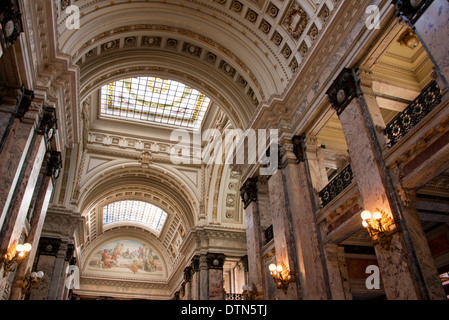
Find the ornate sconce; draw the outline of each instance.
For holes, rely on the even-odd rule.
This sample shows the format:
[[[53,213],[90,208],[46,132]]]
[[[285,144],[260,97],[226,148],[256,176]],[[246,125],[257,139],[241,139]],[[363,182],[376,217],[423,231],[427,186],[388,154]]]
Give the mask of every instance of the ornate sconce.
[[[29,269],[24,277],[18,277],[18,281],[21,281],[16,284],[16,287],[22,288],[21,289],[22,298],[29,294],[33,288],[37,286],[44,275],[44,272],[41,271],[37,272],[32,272],[31,274]]]
[[[278,289],[281,289],[286,295],[288,287],[290,283],[296,282],[296,280],[295,273],[290,271],[285,267],[284,263],[282,263],[278,265],[272,264],[269,267],[269,269]]]
[[[400,44],[405,46],[411,49],[415,49],[419,44],[419,39],[415,33],[410,29],[406,30],[401,36],[398,41]]]
[[[15,271],[17,267],[26,257],[29,251],[31,251],[32,247],[30,243],[22,244],[17,244],[17,240],[6,250],[2,250],[5,252],[3,265],[4,267],[4,278],[10,271]]]
[[[243,288],[243,292],[244,300],[263,300],[263,293],[258,291],[257,287],[253,284],[252,286],[243,285],[242,290]]]
[[[381,245],[384,249],[389,250],[391,243],[392,235],[398,231],[395,223],[393,219],[389,217],[383,212],[378,209],[373,213],[369,212],[371,211],[366,210],[361,213],[361,216],[363,220],[362,224],[368,232],[374,243]]]

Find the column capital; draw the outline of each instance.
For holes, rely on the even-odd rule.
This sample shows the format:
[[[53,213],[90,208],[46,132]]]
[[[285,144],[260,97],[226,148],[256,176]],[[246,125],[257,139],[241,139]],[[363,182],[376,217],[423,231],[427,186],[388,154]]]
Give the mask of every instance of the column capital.
[[[41,237],[39,244],[39,255],[44,255],[57,256],[59,251],[60,251],[61,243],[62,243],[61,239],[53,238]]]
[[[226,259],[225,255],[224,254],[214,253],[208,253],[206,259],[207,259],[207,263],[208,269],[223,269],[224,263]]]
[[[184,281],[187,282],[191,282],[193,270],[193,268],[189,266],[184,269]]]
[[[403,22],[413,28],[414,25],[427,8],[434,0],[391,0],[392,3],[395,7],[396,11],[396,15],[399,22]]]
[[[240,190],[241,198],[244,204],[244,210],[248,207],[251,202],[256,201],[258,200],[257,191],[257,181],[258,181],[257,177],[255,178],[249,178],[243,185]]]
[[[398,191],[399,195],[403,205],[406,207],[416,207],[417,198],[417,194],[416,190],[412,189],[404,188],[400,188]]]
[[[200,257],[198,256],[194,256],[191,261],[191,269],[192,273],[194,273],[200,270]]]
[[[243,266],[245,271],[248,272],[249,270],[248,260],[248,256],[246,255],[242,257],[240,261],[241,262]]]
[[[333,83],[326,93],[328,96],[333,108],[335,109],[338,115],[340,115],[353,98],[357,96],[356,91],[356,82],[352,73],[352,69],[348,68],[344,68],[338,76],[333,82]]]
[[[21,91],[21,93],[18,99],[16,109],[15,116],[21,120],[22,120],[25,115],[28,111],[34,98],[34,93],[32,90],[28,90],[23,87],[25,86],[22,86]]]

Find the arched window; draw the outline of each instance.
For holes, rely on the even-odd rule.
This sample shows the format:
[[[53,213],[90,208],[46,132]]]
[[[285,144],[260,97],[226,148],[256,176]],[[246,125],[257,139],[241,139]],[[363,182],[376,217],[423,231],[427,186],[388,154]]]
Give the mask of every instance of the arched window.
[[[198,91],[182,83],[171,80],[167,80],[151,77],[138,77],[120,80],[109,84],[105,86],[101,89],[101,117],[106,118],[129,120],[151,123],[159,123],[173,126],[189,128],[196,130],[200,128],[203,119],[210,103],[210,99]]]
[[[125,200],[111,203],[103,207],[103,225],[106,225],[118,222],[135,222],[143,224],[158,232],[161,231],[167,218],[167,213],[160,208],[147,202],[132,200]]]

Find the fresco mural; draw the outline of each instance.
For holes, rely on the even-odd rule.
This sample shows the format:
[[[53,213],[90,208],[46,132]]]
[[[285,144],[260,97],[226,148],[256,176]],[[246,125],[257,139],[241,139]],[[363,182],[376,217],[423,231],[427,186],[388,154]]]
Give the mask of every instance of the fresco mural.
[[[125,273],[152,275],[163,275],[163,270],[162,263],[156,253],[149,247],[137,241],[131,240],[116,240],[104,246],[94,254],[94,257],[89,262],[89,270],[96,271],[120,272]]]

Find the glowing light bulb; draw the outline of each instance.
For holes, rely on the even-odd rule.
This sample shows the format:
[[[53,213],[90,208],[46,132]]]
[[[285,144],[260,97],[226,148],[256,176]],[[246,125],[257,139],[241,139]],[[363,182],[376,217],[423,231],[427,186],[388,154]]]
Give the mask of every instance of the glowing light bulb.
[[[370,211],[366,210],[364,210],[361,214],[362,219],[364,220],[371,219],[372,217],[372,215]]]
[[[368,222],[367,224],[366,220],[362,220],[364,221],[362,223],[363,227],[367,228],[368,226]]]
[[[27,243],[26,243],[21,247],[23,247],[23,251],[27,252],[31,251],[32,247],[31,244]]]
[[[277,272],[282,272],[283,268],[281,265],[278,265],[276,268]]]
[[[270,264],[269,266],[269,270],[272,272],[276,271],[276,265],[274,264]]]
[[[380,211],[376,210],[373,215],[373,218],[376,220],[380,220],[382,217],[382,213]]]

